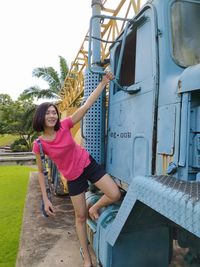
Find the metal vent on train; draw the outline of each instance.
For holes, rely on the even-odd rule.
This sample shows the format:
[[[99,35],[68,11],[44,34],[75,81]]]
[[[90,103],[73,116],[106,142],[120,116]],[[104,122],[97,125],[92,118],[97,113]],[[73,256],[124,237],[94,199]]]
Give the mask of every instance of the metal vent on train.
[[[83,126],[84,146],[90,154],[94,157],[97,162],[101,164],[104,163],[104,145],[105,147],[104,137],[105,133],[104,106],[105,99],[104,94],[102,94],[95,103],[88,111],[84,117],[83,122],[82,120]],[[84,101],[85,101],[98,85],[100,80],[98,74],[94,74],[88,71],[87,70],[85,74],[84,85]]]

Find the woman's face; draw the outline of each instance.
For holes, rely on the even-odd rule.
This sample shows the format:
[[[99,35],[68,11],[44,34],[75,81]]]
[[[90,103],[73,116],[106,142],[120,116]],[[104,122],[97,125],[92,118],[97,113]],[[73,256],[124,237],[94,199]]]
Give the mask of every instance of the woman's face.
[[[54,106],[50,106],[47,110],[45,116],[45,127],[54,127],[56,125],[58,118],[58,116],[56,110]]]

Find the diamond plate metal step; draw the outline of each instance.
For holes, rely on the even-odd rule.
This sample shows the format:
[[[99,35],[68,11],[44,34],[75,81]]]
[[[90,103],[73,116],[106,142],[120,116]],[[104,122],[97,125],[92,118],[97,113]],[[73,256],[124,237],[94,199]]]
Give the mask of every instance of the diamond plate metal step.
[[[138,200],[147,205],[167,218],[184,228],[198,237],[200,237],[200,182],[190,181],[181,181],[169,176],[150,176],[146,177],[142,176],[136,176],[132,181],[130,185],[116,217],[112,224],[107,236],[107,241],[113,246],[119,235],[131,211],[134,207],[135,202]]]

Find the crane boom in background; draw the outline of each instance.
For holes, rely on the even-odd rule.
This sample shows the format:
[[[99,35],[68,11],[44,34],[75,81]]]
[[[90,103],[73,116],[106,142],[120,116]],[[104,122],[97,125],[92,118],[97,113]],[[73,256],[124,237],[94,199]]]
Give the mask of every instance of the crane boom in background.
[[[70,107],[78,105],[83,95],[84,87],[84,71],[87,66],[88,62],[88,50],[89,32],[87,32],[82,43],[78,52],[74,60],[71,65],[69,72],[65,80],[63,87],[61,91],[61,96],[62,102],[58,105],[61,112],[68,109]],[[129,18],[133,18],[134,15],[137,14],[140,9],[141,5],[141,0],[120,0],[116,1],[108,0],[102,0],[102,14],[116,17]],[[121,33],[124,29],[125,21],[122,21],[107,19],[101,22],[101,37],[104,41],[102,42],[101,49],[101,61],[103,61],[109,57],[109,48],[112,43]]]

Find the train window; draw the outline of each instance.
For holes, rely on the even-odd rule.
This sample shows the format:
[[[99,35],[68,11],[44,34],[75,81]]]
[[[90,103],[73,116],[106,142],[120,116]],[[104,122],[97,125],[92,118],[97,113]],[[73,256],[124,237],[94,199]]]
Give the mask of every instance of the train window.
[[[119,83],[122,86],[129,86],[135,83],[135,66],[136,38],[136,31],[134,31],[129,34],[126,39],[126,42],[122,59],[121,70],[120,72]],[[119,56],[121,48],[121,44],[117,47],[115,55],[115,70],[116,72]],[[120,88],[115,87],[114,93],[115,93],[120,90],[118,89]]]
[[[199,28],[200,22],[200,3],[194,3],[182,1],[176,1],[172,6],[172,15],[171,19],[172,27],[172,50],[173,56],[176,62],[180,65],[185,67],[196,64],[200,63],[200,26]]]
[[[130,86],[148,79],[152,77],[153,71],[153,64],[152,60],[153,56],[152,53],[152,42],[151,17],[151,11],[149,8],[141,17],[141,22],[143,18],[143,22],[136,28],[132,25],[129,33],[126,38],[126,40],[121,66],[119,78],[119,84],[122,86],[128,87]],[[121,47],[121,42],[115,50],[115,74],[117,69]],[[120,90],[116,85],[115,87],[114,94]]]

